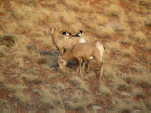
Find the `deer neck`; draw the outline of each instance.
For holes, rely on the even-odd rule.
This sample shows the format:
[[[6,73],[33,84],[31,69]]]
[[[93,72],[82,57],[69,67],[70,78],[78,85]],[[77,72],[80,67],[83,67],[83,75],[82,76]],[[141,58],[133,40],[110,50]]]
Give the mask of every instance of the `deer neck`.
[[[73,57],[72,52],[71,51],[67,51],[64,55],[63,58],[67,61],[72,59]]]

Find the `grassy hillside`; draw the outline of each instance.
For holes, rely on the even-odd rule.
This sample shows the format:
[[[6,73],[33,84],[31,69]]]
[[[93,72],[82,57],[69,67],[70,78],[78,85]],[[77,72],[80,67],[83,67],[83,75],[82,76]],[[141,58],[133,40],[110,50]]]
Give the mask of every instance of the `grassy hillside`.
[[[151,8],[151,0],[0,0],[0,113],[151,113],[151,87]],[[95,67],[91,66],[92,68],[90,72],[83,76],[78,75],[74,70],[70,70],[64,73],[51,67],[52,64],[57,62],[56,57],[52,56],[50,52],[56,49],[52,42],[50,32],[52,28],[56,29],[55,39],[61,38],[61,32],[64,31],[75,33],[82,29],[85,33],[85,37],[89,40],[101,40],[105,47],[104,66],[104,74],[98,79],[95,71]]]

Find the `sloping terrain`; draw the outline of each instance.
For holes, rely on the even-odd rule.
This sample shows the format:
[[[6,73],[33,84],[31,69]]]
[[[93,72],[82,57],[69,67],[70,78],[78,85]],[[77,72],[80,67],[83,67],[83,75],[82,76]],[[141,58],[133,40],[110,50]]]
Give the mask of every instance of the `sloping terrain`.
[[[151,0],[0,0],[0,113],[151,113],[151,34]],[[101,40],[105,47],[103,75],[98,79],[95,72],[95,67],[89,72],[83,76],[78,75],[73,69],[63,73],[58,69],[51,68],[57,61],[56,57],[51,54],[56,49],[52,42],[50,30],[52,28],[56,28],[56,38],[61,38],[60,32],[67,31],[75,33],[82,29],[85,33],[85,37],[91,40]]]

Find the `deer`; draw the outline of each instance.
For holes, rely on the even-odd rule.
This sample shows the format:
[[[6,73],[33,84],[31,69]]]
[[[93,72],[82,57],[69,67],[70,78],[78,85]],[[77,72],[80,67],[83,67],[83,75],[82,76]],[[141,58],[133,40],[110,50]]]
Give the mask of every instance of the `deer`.
[[[82,64],[88,64],[90,60],[95,59],[96,61],[101,67],[102,69],[103,59],[104,49],[103,44],[99,41],[92,41],[94,42],[79,43],[77,44],[72,48],[68,50],[61,56],[59,56],[58,61],[59,66],[62,70],[65,69],[66,66],[69,60],[75,59],[78,60],[79,63],[78,72],[82,73],[81,72],[81,68]]]
[[[56,34],[54,33],[56,33],[54,29],[52,29],[51,32],[52,41],[53,43],[59,51],[61,55],[62,54],[66,51],[64,50],[66,50],[71,48],[77,44],[78,43],[86,43],[87,41],[85,38],[81,37],[83,35],[83,31],[81,30],[79,31],[81,32],[79,32],[74,35],[73,35],[69,32],[64,32],[66,31],[62,32],[62,35],[60,39],[56,38],[55,36]]]

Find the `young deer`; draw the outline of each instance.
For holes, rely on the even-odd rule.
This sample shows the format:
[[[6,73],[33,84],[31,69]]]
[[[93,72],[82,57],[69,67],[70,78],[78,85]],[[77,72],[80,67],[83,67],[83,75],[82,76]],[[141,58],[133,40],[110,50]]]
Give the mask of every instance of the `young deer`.
[[[78,60],[80,65],[79,70],[81,70],[81,66],[83,63],[87,63],[92,59],[94,58],[100,66],[103,62],[103,58],[104,50],[103,44],[99,41],[95,41],[93,42],[79,43],[75,45],[72,49],[67,50],[62,56],[59,56],[58,63],[61,69],[65,69],[64,68],[67,64],[69,60],[76,59]]]

